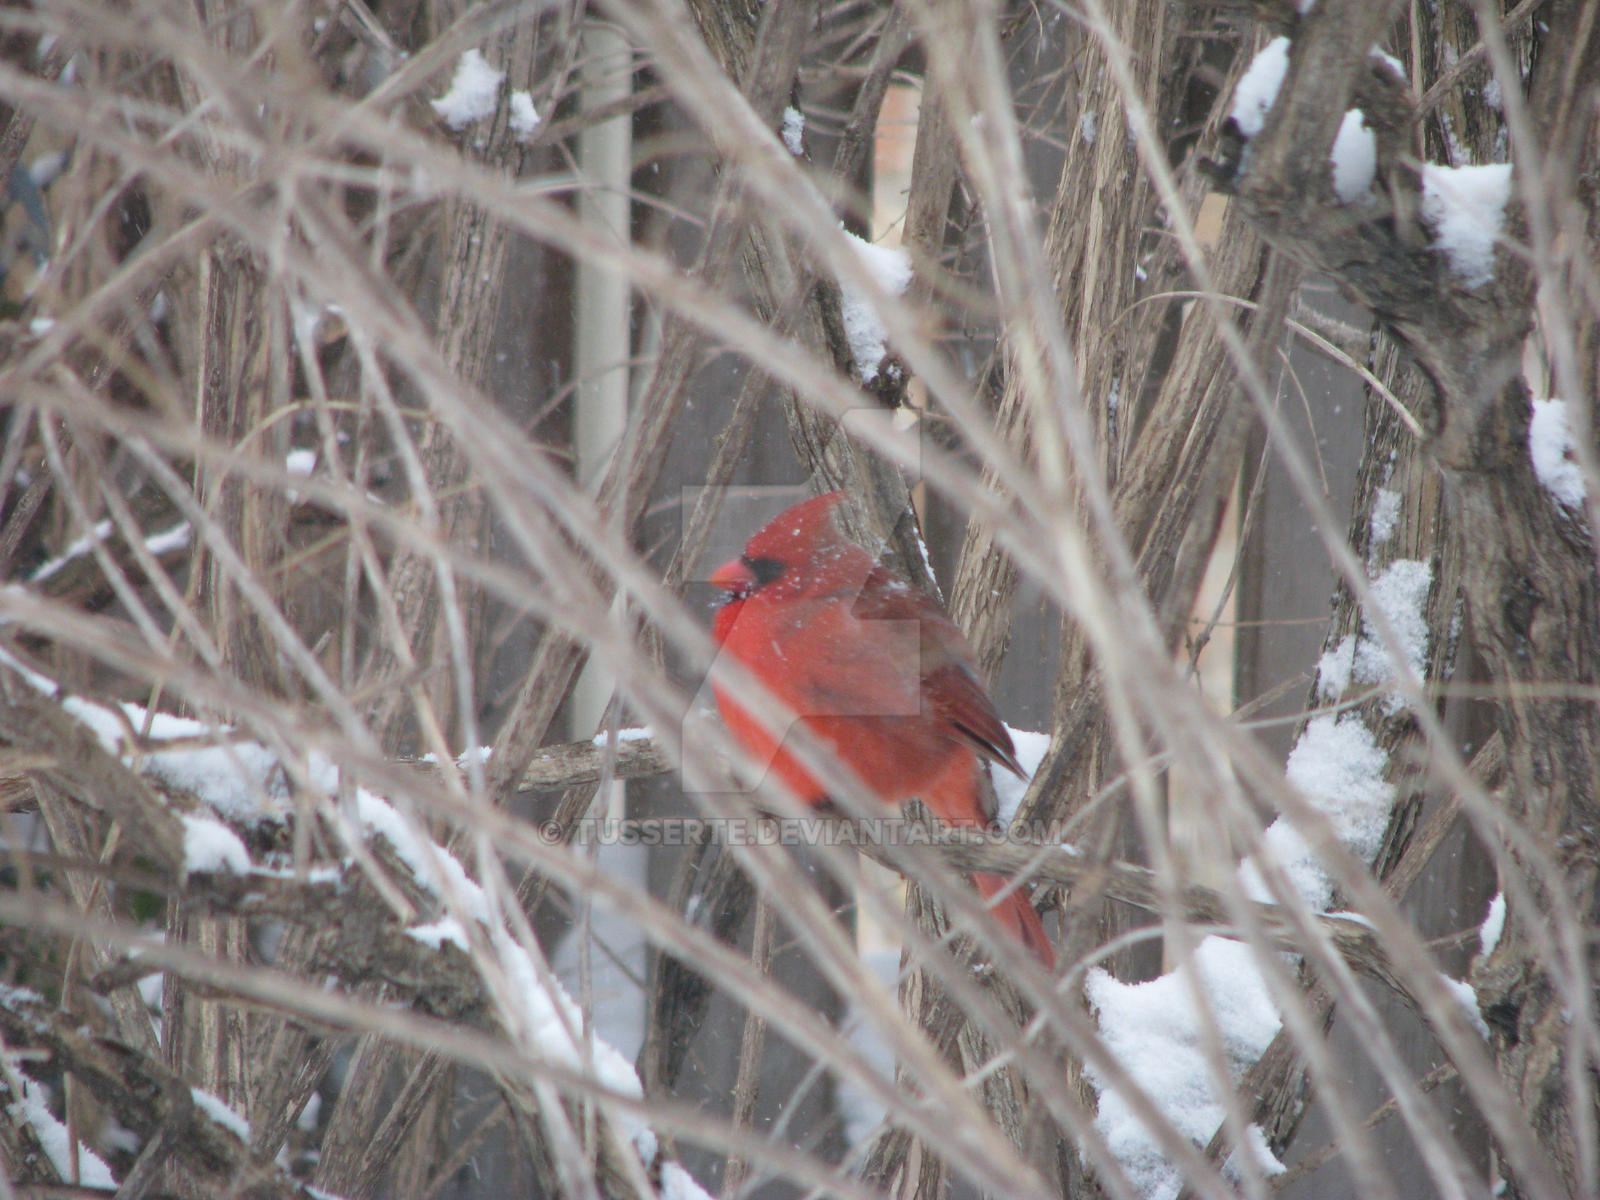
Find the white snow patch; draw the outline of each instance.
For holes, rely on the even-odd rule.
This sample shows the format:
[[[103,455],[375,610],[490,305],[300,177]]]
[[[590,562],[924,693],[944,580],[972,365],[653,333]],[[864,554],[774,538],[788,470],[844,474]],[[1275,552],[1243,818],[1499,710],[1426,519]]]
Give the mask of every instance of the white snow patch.
[[[1469,1015],[1479,1034],[1487,1041],[1491,1035],[1479,1007],[1476,992],[1468,982],[1441,975],[1441,980]]]
[[[309,477],[314,473],[317,460],[316,451],[311,449],[295,449],[286,454],[285,467],[287,473],[292,476]],[[287,488],[285,492],[286,498],[292,505],[300,502],[300,494],[295,488]]]
[[[1337,837],[1356,858],[1370,862],[1380,845],[1394,798],[1394,788],[1382,777],[1386,757],[1363,722],[1351,715],[1339,720],[1329,714],[1309,720],[1286,765],[1286,780],[1304,794],[1329,820]],[[1326,909],[1334,885],[1307,842],[1285,818],[1278,818],[1263,834],[1260,855],[1281,867],[1307,904],[1314,909]],[[1269,903],[1274,899],[1252,857],[1240,865],[1240,881],[1251,899]]]
[[[1265,1050],[1280,1028],[1280,1018],[1248,945],[1210,936],[1196,946],[1191,962],[1147,983],[1123,984],[1099,967],[1089,971],[1085,985],[1087,999],[1098,1018],[1103,1043],[1167,1119],[1183,1135],[1203,1146],[1221,1125],[1225,1110],[1203,1041],[1201,1016],[1194,1010],[1189,970],[1198,971],[1201,990],[1220,1034],[1228,1074],[1235,1082]],[[1100,1072],[1091,1066],[1087,1074],[1100,1095],[1096,1125],[1144,1200],[1168,1200],[1181,1190],[1182,1175],[1166,1158],[1152,1134]],[[1279,1171],[1262,1141],[1253,1141],[1250,1152],[1266,1156],[1265,1170]]]
[[[997,818],[1002,828],[1008,827],[1014,819],[1027,790],[1029,780],[1019,779],[1004,769],[994,769],[991,774],[997,801]],[[1049,747],[1050,734],[1016,729],[1008,727],[1018,761],[1031,780]]]
[[[1453,270],[1468,288],[1477,288],[1494,278],[1494,247],[1501,230],[1512,181],[1510,164],[1452,167],[1424,163],[1422,170],[1422,215],[1434,231],[1435,246],[1448,256]]]
[[[431,102],[431,106],[452,130],[460,130],[472,122],[492,115],[495,109],[499,88],[505,77],[503,72],[492,67],[478,49],[468,49],[459,57],[449,89],[444,95]]]
[[[436,950],[440,949],[444,943],[448,942],[465,951],[468,947],[465,931],[459,921],[453,918],[445,918],[436,922],[410,927],[405,931],[408,936]]]
[[[615,739],[619,743],[649,740],[653,735],[653,730],[648,726],[623,728],[615,731]],[[610,731],[602,731],[594,736],[592,743],[597,746],[606,746],[611,736]],[[487,762],[489,747],[484,747],[484,760]]]
[[[1397,58],[1375,45],[1369,50],[1368,57],[1379,61],[1387,66],[1400,81],[1406,81],[1407,77],[1404,64]]]
[[[1287,876],[1291,885],[1307,905],[1314,909],[1324,908],[1331,897],[1331,883],[1308,844],[1286,819],[1279,817],[1263,832],[1260,856],[1262,860],[1277,865]],[[1240,884],[1249,898],[1261,903],[1276,903],[1276,898],[1269,888],[1256,858],[1250,857],[1241,862],[1238,874]]]
[[[215,873],[224,871],[241,875],[249,873],[251,866],[249,854],[243,843],[231,829],[213,818],[185,814],[182,819],[185,827],[184,842],[184,868],[186,873]]]
[[[31,1004],[35,1005],[43,1003],[43,997],[36,991],[30,988],[13,986],[0,982],[0,1005],[10,1008],[14,1008]],[[8,1071],[13,1060],[4,1055],[0,1055],[0,1072]],[[24,1075],[17,1078],[26,1078]]]
[[[251,1138],[251,1126],[247,1120],[216,1096],[200,1088],[191,1087],[191,1094],[196,1107],[203,1111],[216,1122],[233,1133],[247,1144]]]
[[[1244,1149],[1258,1175],[1268,1177],[1285,1173],[1287,1166],[1273,1155],[1264,1133],[1258,1125],[1251,1123],[1245,1126],[1245,1142]],[[1223,1172],[1237,1182],[1242,1175],[1237,1162],[1237,1150],[1229,1153],[1223,1164]],[[1315,0],[1300,0],[1308,6]]]
[[[29,333],[35,337],[42,337],[49,333],[55,327],[55,319],[47,317],[34,317],[29,322]]]
[[[1373,603],[1382,613],[1397,640],[1402,656],[1412,673],[1420,677],[1426,661],[1429,632],[1424,611],[1431,582],[1431,563],[1425,560],[1394,560],[1370,585]],[[1343,694],[1352,682],[1364,685],[1379,685],[1396,677],[1396,660],[1387,641],[1381,637],[1376,624],[1364,611],[1360,636],[1347,635],[1334,647],[1324,653],[1318,664],[1318,697],[1332,700]],[[1398,711],[1404,700],[1397,693],[1389,698],[1390,712]],[[1378,521],[1377,505],[1372,520]]]
[[[804,139],[805,118],[803,112],[792,106],[788,106],[783,110],[781,136],[786,147],[793,156],[800,157],[804,152]]]
[[[493,747],[488,745],[481,745],[465,751],[454,760],[456,767],[464,771],[468,770],[471,766],[487,764],[492,759]],[[438,756],[430,751],[418,757],[417,761],[422,764],[437,765],[439,761]],[[596,744],[604,744],[603,735],[597,739]],[[624,735],[633,731],[618,731]],[[618,740],[631,740],[627,737],[623,736]]]
[[[1393,786],[1382,777],[1387,758],[1364,723],[1352,716],[1339,721],[1329,715],[1310,720],[1286,763],[1286,779],[1326,812],[1339,839],[1360,859],[1370,860],[1379,848],[1394,798]]]
[[[925,540],[919,527],[915,532],[916,545],[926,574],[926,578],[930,580],[936,580],[936,573],[933,567],[930,554]]]
[[[58,557],[43,564],[29,576],[27,582],[34,585],[51,577],[64,567],[72,559],[91,552],[93,545],[110,537],[113,531],[113,526],[111,520],[102,520],[94,526],[92,537],[87,535],[76,539],[66,547]]]
[[[1080,116],[1078,124],[1080,136],[1086,144],[1093,145],[1097,136],[1097,114],[1092,111],[1085,111]]]
[[[869,297],[847,282],[841,282],[841,303],[842,317],[859,381],[865,383],[872,379],[887,351],[887,335],[880,316]],[[912,277],[911,260],[903,249],[872,244],[846,232],[852,247],[879,287],[890,297],[897,297],[904,293]]]
[[[1574,443],[1566,401],[1559,399],[1535,399],[1532,403],[1532,412],[1528,433],[1530,458],[1537,478],[1545,488],[1560,504],[1569,509],[1582,510],[1587,490],[1581,469],[1574,456]]]
[[[660,1200],[712,1200],[710,1194],[705,1191],[682,1166],[675,1162],[670,1161],[662,1164],[660,1183]]]
[[[30,1125],[41,1147],[62,1179],[72,1179],[72,1143],[66,1125],[55,1118],[50,1109],[46,1087],[19,1073],[12,1078],[21,1082],[21,1094],[9,1108],[13,1119]],[[106,1163],[91,1150],[80,1142],[77,1146],[78,1182],[85,1187],[110,1191],[116,1188],[116,1181]]]
[[[1506,913],[1506,902],[1503,893],[1497,893],[1489,902],[1485,917],[1479,929],[1480,953],[1486,957],[1495,950],[1503,932]]]
[[[1394,490],[1379,488],[1375,492],[1371,510],[1369,545],[1375,547],[1387,543],[1392,536],[1399,517],[1401,494]]]
[[[1398,649],[1414,676],[1421,678],[1427,655],[1429,634],[1425,606],[1432,579],[1431,561],[1401,559],[1393,561],[1370,585],[1372,598],[1398,642]],[[1354,669],[1358,682],[1378,684],[1395,676],[1395,660],[1388,643],[1381,637],[1375,625],[1363,615],[1363,634],[1356,651]],[[1392,707],[1397,708],[1402,701],[1395,697]]]
[[[1317,694],[1320,699],[1334,700],[1341,696],[1349,686],[1353,670],[1356,645],[1355,635],[1345,635],[1336,646],[1324,652],[1318,663]]]
[[[1375,176],[1376,156],[1375,134],[1366,123],[1362,109],[1352,109],[1346,112],[1334,141],[1330,157],[1334,191],[1342,203],[1352,203],[1368,195]]]
[[[95,525],[93,538],[86,536],[75,540],[56,558],[41,565],[26,580],[31,584],[42,582],[56,574],[72,560],[91,552],[96,541],[103,542],[111,538],[115,531],[111,520],[102,520]],[[171,528],[149,536],[144,542],[145,548],[152,554],[158,556],[188,544],[190,537],[188,522],[180,522]]]
[[[413,826],[388,801],[364,788],[357,788],[355,797],[357,818],[363,831],[369,835],[382,835],[419,881],[439,894],[453,896],[463,904],[467,915],[478,921],[488,923],[490,910],[487,899],[479,885],[467,875],[459,860],[431,839],[418,835]]]
[[[522,140],[530,140],[541,123],[542,119],[535,106],[530,92],[526,90],[513,90],[510,95],[509,126],[512,133]]]
[[[216,746],[153,752],[145,757],[141,770],[169,786],[196,796],[228,820],[256,821],[270,812],[271,805],[263,806],[263,800],[277,800],[286,797],[285,781],[278,756],[257,742],[225,742]],[[167,737],[227,737],[227,729],[184,721],[197,727],[190,734],[168,733]],[[152,728],[153,738],[164,723],[183,720],[159,714]],[[144,714],[128,714],[137,729]]]
[[[1434,567],[1421,558],[1397,558],[1371,584],[1373,599],[1399,641],[1406,664],[1420,678],[1427,659],[1427,591],[1434,581]],[[1352,682],[1375,686],[1395,677],[1395,660],[1374,623],[1363,612],[1361,637],[1349,633],[1317,661],[1317,696],[1321,699],[1338,699]],[[1378,541],[1379,507],[1385,495],[1399,499],[1396,493],[1379,493],[1379,500],[1373,503],[1374,542]],[[1397,710],[1404,701],[1397,693],[1389,699],[1390,712]],[[1389,515],[1384,533],[1384,542],[1392,531],[1393,516]]]
[[[629,1098],[643,1098],[642,1085],[632,1063],[610,1044],[596,1036],[591,1029],[586,1036],[583,1014],[557,979],[539,973],[527,951],[502,929],[489,931],[497,959],[504,968],[513,991],[522,1001],[522,1026],[520,1030],[537,1051],[556,1064],[578,1071],[588,1068],[600,1087]],[[648,1162],[656,1151],[654,1134],[637,1118],[618,1113],[618,1123]]]
[[[1288,63],[1289,39],[1281,36],[1273,39],[1257,54],[1237,86],[1230,115],[1243,136],[1249,139],[1259,133],[1273,105],[1286,73]]]
[[[164,988],[165,974],[160,973],[141,977],[135,984],[142,1002],[147,1008],[159,1014],[164,1002]]]
[[[286,781],[277,755],[258,743],[246,741],[232,742],[229,728],[169,714],[154,713],[126,701],[112,709],[72,695],[59,698],[60,708],[97,737],[106,751],[119,757],[131,767],[175,789],[189,793],[227,819],[249,822],[265,815],[262,800],[279,799],[286,795]],[[0,657],[43,695],[59,696],[56,682],[29,670],[1,651]],[[218,745],[191,748],[188,744],[198,741],[221,741]],[[182,749],[159,750],[162,742],[183,743]]]
[[[158,556],[187,546],[191,539],[191,530],[189,524],[185,521],[159,533],[150,536],[144,543],[146,550],[153,555]]]

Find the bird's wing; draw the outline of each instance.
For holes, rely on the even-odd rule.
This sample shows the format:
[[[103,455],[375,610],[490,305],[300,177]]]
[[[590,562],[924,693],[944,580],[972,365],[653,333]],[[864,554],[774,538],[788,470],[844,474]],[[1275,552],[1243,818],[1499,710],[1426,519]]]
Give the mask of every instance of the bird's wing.
[[[918,625],[909,621],[863,621],[852,613],[849,602],[834,596],[763,605],[753,598],[718,628],[719,639],[776,694],[802,718],[916,717],[922,712],[917,669]]]
[[[949,736],[972,747],[981,757],[996,762],[1021,778],[1027,777],[1016,757],[1013,741],[976,673],[965,638],[933,599],[878,567],[867,578],[852,609],[865,625],[880,623],[884,627],[914,630],[921,702],[944,725]]]

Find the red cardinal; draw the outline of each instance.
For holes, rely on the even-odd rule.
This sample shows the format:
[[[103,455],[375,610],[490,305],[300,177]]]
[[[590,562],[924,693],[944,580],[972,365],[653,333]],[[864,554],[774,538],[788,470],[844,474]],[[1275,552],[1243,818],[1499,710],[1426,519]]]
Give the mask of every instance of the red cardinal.
[[[830,493],[789,508],[749,539],[743,555],[716,570],[711,582],[730,596],[715,617],[713,635],[884,801],[896,806],[915,796],[948,825],[990,828],[996,819],[980,785],[980,755],[1025,779],[1009,734],[973,669],[970,651],[957,628],[932,599],[876,564],[871,555],[844,537],[834,520],[841,493]],[[828,793],[769,731],[719,687],[714,690],[724,721],[737,738],[809,804],[822,804]],[[1002,924],[1052,968],[1055,956],[1027,895],[1016,890],[991,909]],[[1007,886],[999,876],[976,875],[973,882],[987,899]]]

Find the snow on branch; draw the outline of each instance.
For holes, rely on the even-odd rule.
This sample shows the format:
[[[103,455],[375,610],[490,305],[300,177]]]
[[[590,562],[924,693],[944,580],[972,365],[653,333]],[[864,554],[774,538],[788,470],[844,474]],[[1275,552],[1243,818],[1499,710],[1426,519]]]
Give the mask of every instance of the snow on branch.
[[[1088,973],[1084,989],[1107,1048],[1178,1131],[1203,1146],[1222,1124],[1225,1108],[1204,1039],[1205,1020],[1194,1008],[1195,978],[1219,1033],[1228,1076],[1236,1081],[1270,1045],[1282,1022],[1249,946],[1210,936],[1197,945],[1188,963],[1146,983],[1125,984],[1098,967]],[[1087,1074],[1101,1096],[1096,1124],[1145,1200],[1169,1200],[1182,1190],[1183,1177],[1130,1105],[1093,1066]],[[1285,1168],[1273,1157],[1258,1127],[1251,1125],[1247,1137],[1258,1172],[1280,1174]]]
[[[458,859],[385,797],[358,785],[343,806],[333,802],[340,771],[315,757],[302,773],[322,785],[321,827],[353,853],[341,863],[296,876],[293,863],[259,847],[261,828],[292,822],[293,807],[284,803],[289,772],[266,748],[231,731],[123,705],[114,710],[71,697],[57,703],[95,745],[153,784],[161,803],[174,806],[165,856],[184,865],[187,894],[241,914],[274,912],[302,918],[336,892],[346,917],[335,932],[366,930],[360,949],[334,941],[319,967],[337,975],[342,952],[361,963],[363,978],[384,980],[395,998],[413,998],[433,1012],[485,1018],[559,1075],[577,1074],[593,1082],[597,1094],[642,1099],[643,1088],[631,1062],[587,1027],[583,1012],[552,974],[541,953],[497,919],[494,902]],[[1066,847],[999,840],[968,830],[948,829],[932,833],[927,849],[958,871],[1027,877],[1070,886],[1092,873],[1107,896],[1157,912],[1166,912],[1167,898],[1150,871],[1124,863],[1089,863]],[[1217,1127],[1209,1066],[1199,1048],[1197,1028],[1179,1024],[1158,1059],[1169,1072],[1190,1061],[1182,1091],[1192,1102],[1180,1129],[1201,1142]],[[1095,975],[1088,995],[1102,1018],[1102,1033],[1113,1047],[1134,1045],[1153,1035],[1138,1015],[1160,991],[1137,992]],[[1403,988],[1370,926],[1329,915],[1319,921],[1332,946],[1368,977]],[[1276,1029],[1258,1006],[1216,1015],[1242,1064]],[[663,1166],[651,1126],[627,1112],[614,1115],[615,1148],[634,1155],[641,1169]],[[1102,1097],[1104,1129],[1136,1176],[1154,1161],[1117,1115],[1116,1099]],[[1203,974],[1217,963],[1227,963],[1235,990],[1250,976],[1250,948],[1215,937],[1196,956]],[[1183,919],[1225,930],[1231,927],[1230,909],[1221,895],[1199,887],[1185,889]],[[1271,905],[1259,904],[1251,916],[1260,933],[1283,950],[1298,948],[1298,929]],[[560,749],[563,772],[595,769],[605,747],[595,740]],[[356,865],[364,851],[417,914],[398,921],[369,869]],[[1140,1074],[1153,1057],[1136,1055],[1126,1064],[1135,1082],[1158,1096],[1172,1079]],[[612,749],[650,747],[645,730],[616,737]],[[41,696],[56,697],[53,682],[30,672],[23,676]],[[891,862],[894,856],[861,839],[865,852]],[[1271,1157],[1254,1152],[1257,1170],[1273,1170]],[[1043,751],[1044,737],[1024,741],[1031,755]],[[698,1190],[684,1173],[677,1179],[686,1196]]]
[[[113,522],[108,519],[96,523],[91,532],[73,541],[57,556],[36,567],[27,577],[27,583],[32,586],[51,584],[51,591],[59,590],[63,577],[81,566],[92,569],[95,547],[103,542],[110,550],[121,548],[121,536]],[[144,549],[155,558],[171,557],[187,549],[191,538],[191,529],[188,521],[179,521],[171,526],[144,538]]]
[[[1476,289],[1489,282],[1494,276],[1494,251],[1504,223],[1505,210],[1511,194],[1512,172],[1509,164],[1451,167],[1428,163],[1422,166],[1422,216],[1433,229],[1435,248],[1445,255],[1465,286]]]
[[[500,87],[505,78],[505,73],[489,64],[479,49],[468,49],[460,55],[448,91],[431,102],[431,107],[452,130],[459,131],[473,122],[493,115]],[[537,115],[532,113],[528,131],[538,122]],[[532,108],[530,97],[528,109]]]
[[[643,1086],[630,1061],[591,1030],[580,1008],[550,971],[537,947],[519,939],[498,916],[496,906],[455,855],[383,796],[357,785],[348,806],[337,802],[341,771],[314,753],[300,783],[319,786],[323,826],[353,853],[333,870],[346,918],[333,929],[335,943],[351,928],[365,929],[364,944],[348,960],[361,966],[346,983],[382,978],[418,996],[439,985],[446,993],[430,995],[428,1006],[434,1012],[492,1010],[498,1027],[533,1058],[592,1080],[599,1094],[642,1099]],[[202,891],[262,911],[271,904],[286,913],[297,891],[319,892],[329,884],[325,867],[303,875],[282,855],[271,850],[254,859],[246,845],[265,826],[290,822],[294,808],[285,802],[289,770],[269,749],[230,730],[122,704],[115,710],[73,696],[58,700],[60,709],[107,752],[158,786],[159,805],[179,808],[160,856],[177,863]],[[436,914],[407,927],[363,882],[357,859],[375,854],[399,893]],[[614,1123],[643,1171],[661,1166],[655,1132],[632,1113],[617,1113]],[[210,1097],[192,1096],[195,1108],[247,1146],[249,1129]],[[55,684],[6,655],[6,663],[42,696],[56,697]],[[23,998],[13,997],[12,1018],[27,1021],[36,1036],[55,1036]],[[675,1185],[683,1198],[705,1194],[681,1171]],[[641,731],[620,744],[648,744]],[[338,961],[323,964],[337,974]]]
[[[76,1177],[83,1186],[111,1191],[116,1188],[116,1180],[104,1160],[80,1142],[74,1144],[66,1125],[53,1114],[49,1087],[23,1074],[7,1056],[0,1056],[0,1084],[12,1099],[2,1106],[21,1129],[27,1129],[59,1178],[64,1181]],[[38,1001],[42,999],[23,989],[0,989],[0,1008],[14,1001]]]
[[[1246,138],[1253,137],[1260,132],[1280,90],[1288,66],[1289,38],[1280,36],[1272,39],[1257,54],[1236,87],[1231,116],[1240,133]]]
[[[868,294],[849,283],[841,283],[841,311],[844,327],[859,381],[866,384],[873,379],[888,351],[887,334],[882,319]],[[851,248],[858,256],[879,288],[891,299],[903,294],[911,281],[912,269],[909,256],[901,248],[870,243],[846,232]]]
[[[1390,563],[1370,584],[1371,600],[1383,617],[1380,623],[1364,612],[1360,634],[1347,635],[1318,661],[1317,694],[1328,701],[1340,698],[1352,684],[1371,686],[1394,682],[1401,673],[1396,668],[1401,661],[1414,678],[1421,678],[1430,642],[1426,606],[1433,580],[1431,563],[1422,560],[1402,559]],[[1386,701],[1390,713],[1398,712],[1404,703],[1402,695],[1393,692]],[[1381,631],[1387,627],[1397,642],[1392,647]],[[1381,521],[1376,507],[1372,518],[1375,532]],[[1392,523],[1393,515],[1388,514],[1382,520]]]
[[[1388,760],[1364,722],[1357,717],[1324,715],[1309,721],[1288,758],[1288,779],[1328,818],[1337,837],[1362,861],[1369,861],[1377,851],[1396,794],[1383,773]],[[1279,816],[1263,834],[1259,860],[1282,869],[1306,903],[1315,910],[1324,910],[1333,896],[1334,882],[1305,838],[1289,819]],[[1247,895],[1264,903],[1273,895],[1265,883],[1255,856],[1241,865],[1240,876]]]
[[[1534,399],[1528,432],[1529,452],[1536,477],[1550,495],[1566,510],[1582,511],[1587,491],[1582,469],[1575,456],[1573,439],[1566,401],[1559,399]]]
[[[216,1097],[188,1085],[154,1057],[93,1034],[79,1016],[24,988],[0,988],[0,1029],[10,1046],[41,1045],[64,1071],[87,1084],[124,1129],[199,1180],[209,1181],[219,1195],[229,1192],[238,1179],[251,1178],[251,1194],[272,1200],[337,1200],[293,1178],[284,1167],[252,1149],[250,1126],[237,1112]],[[6,1063],[2,1081],[13,1096],[12,1115],[27,1122],[62,1180],[70,1179],[70,1146],[65,1126],[54,1116],[40,1086]],[[78,1179],[84,1187],[112,1190],[118,1185],[105,1163],[81,1145],[77,1147]]]

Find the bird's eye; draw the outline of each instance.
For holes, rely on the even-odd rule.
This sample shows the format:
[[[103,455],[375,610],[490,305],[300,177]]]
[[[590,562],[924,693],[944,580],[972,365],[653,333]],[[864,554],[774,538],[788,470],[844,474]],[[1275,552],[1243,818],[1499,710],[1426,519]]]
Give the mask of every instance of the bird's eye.
[[[786,569],[785,564],[775,559],[763,557],[753,558],[747,555],[741,557],[742,564],[751,571],[757,582],[757,586],[766,586],[781,577]]]

